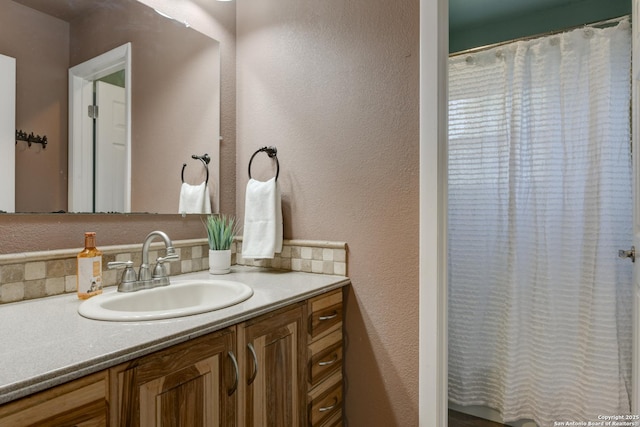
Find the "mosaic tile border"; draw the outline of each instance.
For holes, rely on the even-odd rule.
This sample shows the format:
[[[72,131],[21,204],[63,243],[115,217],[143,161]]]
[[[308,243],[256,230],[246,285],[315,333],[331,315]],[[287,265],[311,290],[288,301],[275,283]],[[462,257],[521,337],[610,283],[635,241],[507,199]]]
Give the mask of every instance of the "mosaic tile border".
[[[347,276],[347,245],[343,242],[314,241],[306,240],[285,240],[283,243],[283,250],[272,259],[265,259],[261,260],[251,259],[246,259],[242,257],[242,239],[240,238],[235,241],[235,250],[236,254],[235,263],[239,265],[255,266],[313,273]]]
[[[82,248],[72,249],[0,255],[0,304],[20,301],[68,293],[76,292],[76,255]],[[240,238],[232,246],[232,264],[263,267],[323,274],[347,275],[347,243],[306,240],[284,240],[282,254],[277,254],[273,260],[261,260],[243,259],[241,253],[242,243]],[[208,249],[207,238],[175,241],[174,246],[180,257],[180,261],[169,263],[170,274],[174,275],[204,270],[208,269]],[[141,264],[141,244],[99,247],[103,254],[103,286],[112,286],[118,283],[121,271],[107,269],[107,263],[111,261],[133,261],[136,267]],[[151,245],[150,260],[164,254],[163,243],[156,242]]]

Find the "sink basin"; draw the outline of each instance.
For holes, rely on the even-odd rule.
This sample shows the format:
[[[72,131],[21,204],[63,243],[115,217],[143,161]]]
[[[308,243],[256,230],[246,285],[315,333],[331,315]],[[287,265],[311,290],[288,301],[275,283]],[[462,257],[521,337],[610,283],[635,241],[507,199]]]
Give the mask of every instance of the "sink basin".
[[[253,289],[242,282],[212,279],[210,280],[192,280],[176,281],[167,286],[127,293],[113,292],[92,297],[79,305],[78,311],[80,315],[91,319],[113,321],[140,321],[173,318],[202,313],[220,309],[234,305],[246,300],[253,295]]]

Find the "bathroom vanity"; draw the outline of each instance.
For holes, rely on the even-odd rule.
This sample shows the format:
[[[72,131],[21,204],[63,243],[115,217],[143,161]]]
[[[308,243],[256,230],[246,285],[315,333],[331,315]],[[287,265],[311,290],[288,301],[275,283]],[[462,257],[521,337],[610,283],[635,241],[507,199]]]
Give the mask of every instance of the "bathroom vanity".
[[[78,302],[73,294],[0,306],[0,322],[6,325],[0,333],[3,344],[0,355],[6,366],[15,366],[11,373],[4,369],[0,375],[0,424],[4,426],[33,425],[126,426],[187,425],[256,426],[279,425],[337,426],[342,424],[343,367],[343,289],[350,283],[347,277],[236,266],[227,278],[245,283],[253,288],[254,295],[242,303],[216,311],[173,319],[142,322],[109,322],[86,319],[77,314]],[[184,274],[187,279],[206,278],[207,272]]]

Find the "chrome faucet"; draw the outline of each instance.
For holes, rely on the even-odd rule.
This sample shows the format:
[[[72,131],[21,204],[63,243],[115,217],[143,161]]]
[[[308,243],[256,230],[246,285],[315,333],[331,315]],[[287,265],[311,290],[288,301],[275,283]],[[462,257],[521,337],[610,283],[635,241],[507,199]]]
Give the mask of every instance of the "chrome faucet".
[[[169,274],[165,264],[163,264],[167,261],[179,260],[179,255],[176,253],[170,238],[167,234],[161,231],[153,231],[145,237],[142,249],[142,263],[139,270],[137,280],[133,266],[133,261],[119,262],[108,262],[108,268],[125,268],[121,282],[118,287],[118,292],[130,292],[162,286],[166,286],[170,284]],[[157,258],[155,267],[152,274],[149,262],[149,251],[151,243],[157,237],[163,238],[166,249],[166,256]]]
[[[168,235],[161,231],[151,231],[144,240],[142,251],[142,263],[139,272],[138,281],[141,282],[144,288],[169,285],[169,280],[168,273],[164,265],[164,261],[178,260],[179,258]],[[167,255],[163,258],[157,258],[157,262],[152,275],[150,271],[149,258],[149,249],[151,244],[155,237],[161,237],[164,241]]]

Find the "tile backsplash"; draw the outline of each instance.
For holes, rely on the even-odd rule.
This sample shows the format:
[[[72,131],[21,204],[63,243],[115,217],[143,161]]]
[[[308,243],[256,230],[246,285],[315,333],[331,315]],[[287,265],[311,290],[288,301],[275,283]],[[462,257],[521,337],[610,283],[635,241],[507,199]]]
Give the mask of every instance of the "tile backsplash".
[[[0,255],[0,304],[76,292],[76,255],[82,248]],[[284,240],[283,251],[272,259],[264,260],[246,259],[242,257],[242,242],[239,238],[232,246],[232,264],[263,267],[323,274],[347,275],[347,243],[307,240]],[[208,251],[207,238],[189,240],[173,241],[175,247],[180,256],[180,261],[169,263],[170,274],[174,275],[204,270],[208,269]],[[103,253],[103,286],[113,286],[119,282],[122,270],[108,270],[107,265],[109,261],[133,261],[136,268],[141,264],[141,244],[98,247]],[[152,243],[149,259],[154,260],[165,252],[163,242]]]
[[[331,274],[345,276],[347,275],[347,244],[342,242],[337,242],[302,240],[285,240],[283,243],[283,250],[272,259],[259,260],[242,258],[242,240],[238,239],[234,242],[235,248],[235,258],[231,262],[240,265],[267,267],[278,269],[324,274]]]

